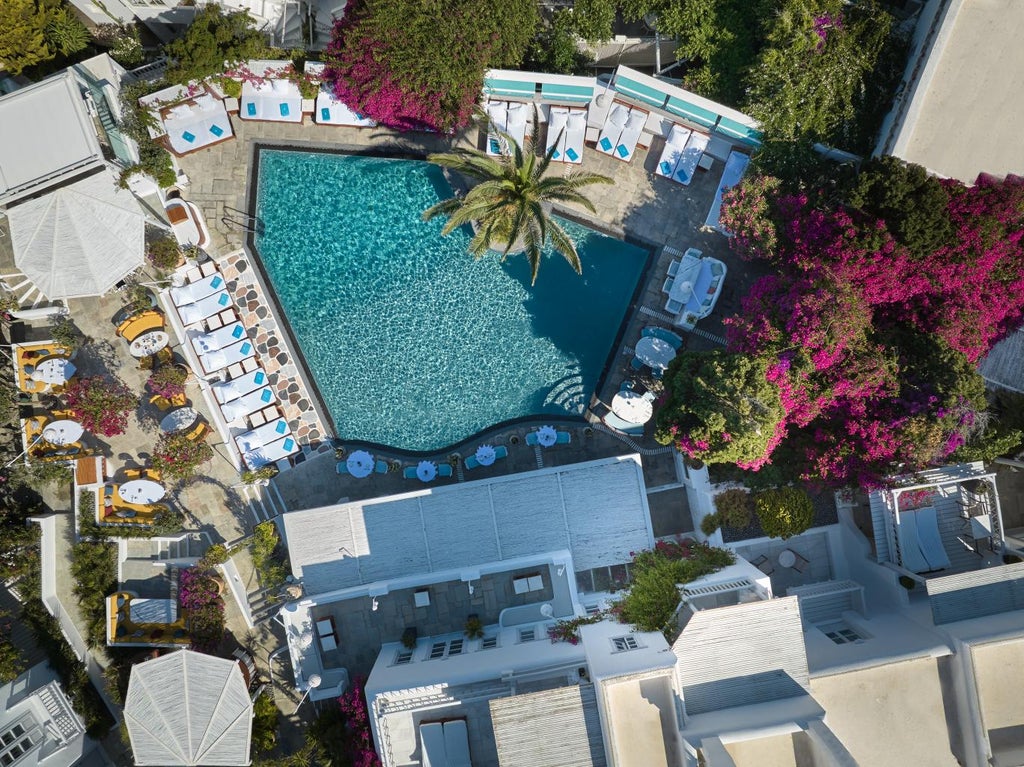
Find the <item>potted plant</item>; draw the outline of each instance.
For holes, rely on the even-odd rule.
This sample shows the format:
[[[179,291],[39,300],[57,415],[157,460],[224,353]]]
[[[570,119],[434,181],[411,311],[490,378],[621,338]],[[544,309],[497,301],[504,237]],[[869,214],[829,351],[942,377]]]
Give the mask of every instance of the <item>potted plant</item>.
[[[146,388],[153,394],[161,396],[169,400],[184,395],[184,386],[188,376],[188,369],[177,365],[162,365],[151,374],[146,384]]]
[[[410,650],[415,649],[417,642],[417,629],[414,627],[408,627],[404,629],[401,639],[402,644],[405,648]]]
[[[66,407],[85,429],[101,436],[116,436],[124,433],[127,426],[127,414],[137,406],[138,399],[122,381],[111,377],[94,376],[74,379],[67,384],[63,395]]]
[[[518,445],[520,443],[520,439],[518,435],[511,435],[509,439],[510,444],[514,445]]]
[[[227,547],[223,544],[218,543],[210,546],[200,561],[200,565],[204,565],[212,569],[212,568],[225,562],[229,559],[230,553]]]
[[[194,477],[200,465],[213,458],[213,450],[205,440],[189,440],[185,434],[162,434],[153,451],[151,465],[165,476],[182,481],[186,481]]]
[[[465,635],[470,639],[475,639],[482,638],[484,634],[482,622],[477,614],[470,614],[467,618],[464,628]]]
[[[146,256],[151,265],[162,272],[170,271],[184,263],[184,256],[176,240],[172,237],[166,235],[149,243]]]

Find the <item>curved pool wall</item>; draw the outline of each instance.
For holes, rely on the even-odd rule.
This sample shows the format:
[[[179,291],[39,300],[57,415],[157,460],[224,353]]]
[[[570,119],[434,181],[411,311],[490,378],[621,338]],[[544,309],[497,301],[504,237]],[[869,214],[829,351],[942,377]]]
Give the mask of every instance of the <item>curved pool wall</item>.
[[[286,331],[309,388],[319,396],[318,411],[340,438],[411,454],[435,453],[502,424],[539,417],[580,421],[592,393],[599,388],[622,335],[624,317],[637,298],[653,249],[644,242],[624,242],[573,221],[561,222],[576,237],[585,271],[581,279],[557,255],[545,257],[536,286],[530,289],[527,260],[515,256],[498,265],[496,255],[475,262],[465,251],[470,233],[462,230],[441,238],[442,220],[422,223],[420,212],[451,192],[440,170],[416,157],[397,157],[295,146],[254,145],[247,207],[263,221],[263,233],[249,235],[248,244],[264,287]]]

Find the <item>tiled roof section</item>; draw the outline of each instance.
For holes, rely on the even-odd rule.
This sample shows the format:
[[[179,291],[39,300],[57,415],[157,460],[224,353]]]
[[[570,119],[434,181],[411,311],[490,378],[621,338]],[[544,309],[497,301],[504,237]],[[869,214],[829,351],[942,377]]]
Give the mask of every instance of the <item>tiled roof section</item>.
[[[939,625],[1017,610],[1024,609],[1024,562],[929,579],[926,584],[934,623]]]
[[[491,716],[500,767],[520,767],[525,764],[534,767],[605,767],[606,763],[594,685],[576,685],[546,691],[490,700]]]
[[[283,520],[294,576],[302,579],[309,595],[405,576],[463,568],[566,549],[570,550],[577,571],[629,562],[630,553],[653,545],[641,467],[637,456],[628,456],[416,491],[411,493],[285,514]]]
[[[691,715],[738,706],[754,704],[804,694],[809,681],[801,618],[797,596],[770,600],[697,611],[673,646],[673,651],[677,657],[677,673],[686,712]]]

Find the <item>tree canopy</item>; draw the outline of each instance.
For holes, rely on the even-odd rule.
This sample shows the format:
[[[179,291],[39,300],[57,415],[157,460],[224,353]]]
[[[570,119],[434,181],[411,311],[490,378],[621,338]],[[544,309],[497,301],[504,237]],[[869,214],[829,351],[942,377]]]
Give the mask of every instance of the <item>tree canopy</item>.
[[[36,6],[35,0],[4,0],[0,5],[0,64],[12,75],[19,75],[25,68],[52,59],[54,55],[47,44],[45,32],[49,20],[47,14]]]
[[[348,5],[344,16],[335,23],[331,40],[323,56],[328,65],[323,78],[333,86],[334,93],[349,106],[387,126],[402,130],[432,130],[449,133],[468,124],[483,83],[486,68],[516,66],[521,62],[540,20],[534,0],[510,0],[500,3],[477,0],[362,0]]]
[[[253,19],[246,11],[225,12],[219,4],[208,4],[199,9],[184,35],[165,45],[164,52],[172,61],[167,71],[167,79],[172,82],[182,84],[207,77],[223,71],[225,62],[238,62],[262,57],[268,53],[268,47],[263,35],[255,26]]]

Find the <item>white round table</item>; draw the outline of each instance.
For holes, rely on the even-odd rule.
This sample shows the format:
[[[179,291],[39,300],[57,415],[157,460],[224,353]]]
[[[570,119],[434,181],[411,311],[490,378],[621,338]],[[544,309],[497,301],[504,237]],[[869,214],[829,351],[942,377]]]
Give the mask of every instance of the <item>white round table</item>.
[[[424,460],[418,464],[416,472],[418,478],[424,482],[431,482],[437,475],[437,466],[432,462]]]
[[[30,376],[32,380],[46,383],[52,385],[63,385],[75,373],[76,368],[70,361],[62,357],[50,357],[38,363]]]
[[[637,424],[645,424],[650,420],[653,414],[653,404],[651,400],[634,391],[621,391],[615,395],[612,401],[612,410],[617,416],[630,423]]]
[[[182,431],[193,425],[199,417],[198,413],[194,408],[188,407],[183,407],[172,411],[161,420],[160,425],[160,429],[166,433],[174,433]]]
[[[778,562],[781,568],[792,568],[796,563],[796,554],[791,550],[785,549],[778,555]]]
[[[52,445],[63,446],[76,442],[84,435],[84,427],[76,421],[70,420],[56,420],[46,425],[43,430],[42,435],[44,440]]]
[[[144,479],[138,479],[121,484],[118,489],[118,493],[122,499],[130,503],[142,505],[154,503],[163,498],[165,494],[165,490],[163,486],[156,482]]]
[[[660,369],[665,369],[676,355],[676,350],[666,341],[650,336],[640,338],[635,348],[635,356],[650,367]]]
[[[346,465],[350,475],[356,478],[364,478],[370,475],[374,471],[375,463],[374,456],[363,450],[356,450],[349,455],[346,460]]]
[[[538,441],[541,446],[546,447],[553,446],[557,440],[557,431],[551,426],[542,426],[537,432]]]
[[[492,465],[496,459],[496,454],[492,445],[480,445],[475,452],[475,457],[480,465],[487,466]]]
[[[155,354],[168,345],[170,339],[168,333],[158,330],[154,330],[142,334],[129,344],[129,352],[133,357],[140,358],[151,356]]]

